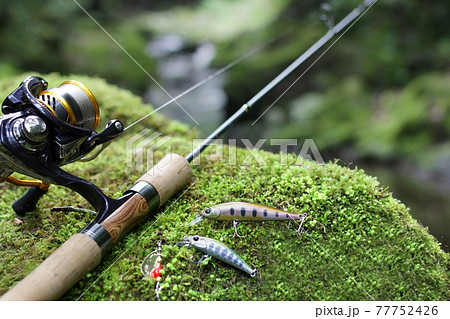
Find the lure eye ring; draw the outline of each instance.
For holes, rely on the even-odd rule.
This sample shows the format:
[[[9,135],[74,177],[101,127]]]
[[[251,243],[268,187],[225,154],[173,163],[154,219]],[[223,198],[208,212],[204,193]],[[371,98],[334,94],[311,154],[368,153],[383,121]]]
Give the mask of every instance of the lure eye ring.
[[[206,215],[207,214],[210,214],[212,211],[213,210],[209,207],[208,206],[205,210]]]

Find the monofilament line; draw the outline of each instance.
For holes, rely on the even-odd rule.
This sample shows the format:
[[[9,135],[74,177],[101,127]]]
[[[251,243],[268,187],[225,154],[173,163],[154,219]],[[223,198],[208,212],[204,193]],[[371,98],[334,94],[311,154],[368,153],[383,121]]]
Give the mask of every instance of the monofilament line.
[[[142,65],[123,47],[100,23],[91,15],[90,15],[88,11],[75,0],[73,0],[88,17],[106,34],[107,34],[114,43],[133,61],[146,75],[166,93],[187,115],[198,125],[200,124],[186,111],[186,110],[180,103],[176,101],[168,91],[164,89],[164,88]]]
[[[351,12],[312,46],[301,55],[284,70],[246,103],[241,106],[234,114],[223,123],[206,138],[191,152],[185,158],[189,163],[195,158],[200,155],[202,151],[227,129],[232,124],[245,113],[259,100],[289,75],[293,71],[298,67],[308,58],[312,55],[324,45],[337,33],[343,29],[355,19],[358,18],[355,22],[360,19],[357,17],[363,13],[363,14],[375,4],[377,0],[366,0]],[[255,124],[259,118],[251,125]],[[267,112],[266,110],[263,114]]]
[[[189,189],[193,187],[198,180],[196,180],[190,184],[188,188],[184,190],[182,194],[167,208],[165,210],[162,214],[151,223],[148,227],[129,247],[125,249],[115,261],[98,277],[97,278],[89,287],[85,289],[81,295],[77,298],[77,302],[78,301],[83,297],[85,293],[91,289],[100,279],[103,275],[107,272],[122,258],[124,254],[130,250],[153,226],[159,219],[171,209],[173,205],[177,203],[184,195]]]
[[[162,109],[172,103],[193,91],[207,82],[220,75],[247,58],[255,54],[260,51],[263,47],[253,50],[241,57],[223,67],[212,74],[184,91],[175,97],[160,106],[156,109],[137,120],[125,128],[124,130],[126,130],[137,124],[148,117]]]
[[[316,59],[311,63],[308,67],[285,91],[261,114],[252,124],[252,126],[271,109],[273,105],[279,101],[307,72],[339,41],[345,33],[351,29],[354,25],[378,0],[372,0],[373,2],[369,1],[365,1],[364,5],[371,4],[364,10],[363,14],[361,7],[356,8],[337,24],[332,28],[320,39],[311,47],[306,51],[286,69],[280,74],[270,83],[265,88],[265,90],[260,92],[260,94],[254,97],[255,101],[257,100],[265,94],[285,78],[293,71],[316,52],[331,39],[334,35],[338,33],[352,21],[351,25]]]
[[[299,227],[301,231],[306,233],[314,242],[327,256],[331,258],[333,262],[337,264],[346,275],[365,293],[368,297],[374,301],[376,301],[375,300],[358,281],[356,281],[354,277],[352,277],[349,273],[340,263],[336,261],[336,259],[331,256],[328,251],[321,246],[314,238],[314,237],[307,232],[302,225],[304,220],[303,218]],[[261,186],[253,177],[252,180],[257,186],[259,186],[262,191],[265,191]],[[294,219],[291,220],[295,221]]]
[[[273,43],[277,41],[283,37],[287,34],[293,31],[293,27],[285,32],[280,36],[274,38],[261,44],[250,50],[246,53],[240,57],[229,63],[204,79],[187,89],[173,98],[134,122],[126,127],[124,130],[126,130],[132,127],[153,114],[159,111],[173,102],[181,98],[186,95],[218,76],[224,73],[233,67],[252,56],[258,53]]]
[[[355,278],[348,273],[345,268],[340,265],[328,252],[328,251],[323,248],[313,237],[313,236],[309,234],[306,230],[303,229],[303,230],[314,242],[319,248],[327,254],[327,256],[331,258],[333,262],[337,264],[352,281],[369,297],[372,301],[376,301],[365,289],[359,282],[355,280]]]

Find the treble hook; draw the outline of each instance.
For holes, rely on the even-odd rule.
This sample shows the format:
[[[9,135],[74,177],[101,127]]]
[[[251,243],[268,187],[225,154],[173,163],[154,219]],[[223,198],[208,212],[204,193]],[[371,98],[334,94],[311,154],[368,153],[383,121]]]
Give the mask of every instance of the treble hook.
[[[238,234],[237,230],[237,226],[241,223],[237,222],[239,221],[233,220],[234,234],[232,237],[233,238],[236,236],[240,238],[245,237],[247,236],[242,236]]]
[[[206,254],[204,254],[198,261],[194,261],[194,256],[192,256],[190,257],[190,261],[195,264],[199,265],[205,260],[209,258],[210,258],[212,257]]]
[[[197,212],[195,215],[195,219],[188,224],[190,226],[191,226],[200,222],[206,218],[201,214],[199,213],[201,212]]]
[[[259,278],[257,269],[256,268],[252,271],[254,272],[250,275],[252,278],[255,278],[256,284],[253,285],[250,281],[250,288],[253,289],[257,289],[260,284],[260,280]]]
[[[184,246],[191,247],[192,245],[190,241],[188,236],[184,236],[183,239],[184,240],[180,242],[176,242],[176,245],[179,246]],[[203,254],[201,258],[197,261],[194,260],[194,256],[191,256],[190,259],[191,262],[198,265],[208,258],[212,257],[207,254]]]
[[[332,11],[332,8],[330,4],[326,3],[322,3],[320,7],[321,11],[321,13],[319,17],[321,21],[323,21],[328,28],[331,29],[335,26],[334,19],[334,18],[331,11]]]
[[[162,288],[161,287],[160,282],[157,282],[155,286],[154,292],[155,292],[156,297],[158,301],[161,301],[159,293],[160,292]]]
[[[300,237],[301,235],[303,231],[303,230],[302,226],[304,221],[307,217],[307,213],[303,213],[299,215],[301,216],[300,224],[296,232]]]

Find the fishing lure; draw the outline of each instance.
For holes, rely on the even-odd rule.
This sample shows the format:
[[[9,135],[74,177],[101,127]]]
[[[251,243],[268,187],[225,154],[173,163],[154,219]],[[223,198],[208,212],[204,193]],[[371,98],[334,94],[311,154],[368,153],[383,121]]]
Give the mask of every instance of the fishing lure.
[[[208,257],[213,257],[228,264],[237,268],[248,274],[252,277],[256,276],[257,272],[256,268],[252,269],[238,254],[221,242],[207,237],[203,237],[196,235],[194,236],[184,236],[184,241],[175,243],[178,246],[184,246],[193,247],[205,254],[201,260]]]
[[[161,289],[161,271],[162,267],[161,262],[161,241],[158,241],[157,246],[158,246],[156,250],[152,252],[146,257],[142,263],[141,267],[141,271],[144,276],[152,279],[156,282],[155,287],[155,292],[157,300],[160,301],[159,292]]]
[[[278,209],[258,204],[254,204],[245,202],[229,202],[207,207],[201,212],[197,212],[195,219],[188,224],[193,225],[200,222],[206,218],[210,219],[223,221],[232,220],[236,235],[240,237],[237,233],[236,226],[236,222],[245,221],[277,221],[296,220],[300,220],[300,225],[296,232],[300,235],[301,233],[303,221],[307,216],[306,212],[300,215],[286,212]]]

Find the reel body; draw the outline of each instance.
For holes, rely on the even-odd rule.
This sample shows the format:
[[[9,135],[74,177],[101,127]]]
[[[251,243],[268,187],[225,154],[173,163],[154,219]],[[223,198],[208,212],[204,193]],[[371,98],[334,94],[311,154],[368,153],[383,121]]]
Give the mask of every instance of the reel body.
[[[95,185],[83,179],[70,174],[59,167],[81,159],[95,148],[102,144],[106,145],[122,134],[124,128],[122,123],[117,120],[111,120],[103,131],[98,133],[94,130],[98,125],[100,117],[98,104],[90,90],[78,81],[68,81],[55,88],[47,90],[48,84],[42,77],[30,76],[23,81],[18,88],[9,95],[2,104],[2,111],[4,115],[0,117],[0,180],[11,182],[17,185],[33,186],[24,196],[23,200],[16,201],[13,205],[14,210],[20,215],[33,208],[39,197],[48,189],[49,184],[57,184],[71,188],[87,199],[96,210],[103,210],[112,202]],[[28,181],[18,180],[10,175],[15,172],[20,173],[37,179],[39,181]]]

